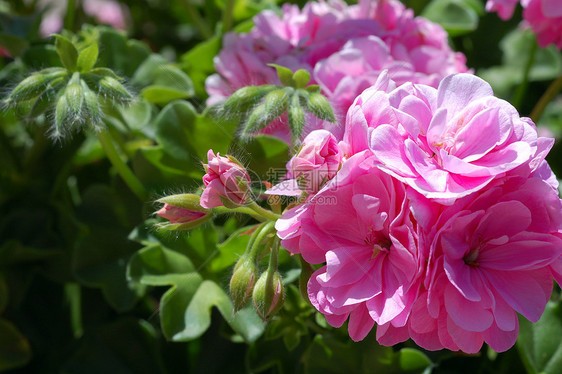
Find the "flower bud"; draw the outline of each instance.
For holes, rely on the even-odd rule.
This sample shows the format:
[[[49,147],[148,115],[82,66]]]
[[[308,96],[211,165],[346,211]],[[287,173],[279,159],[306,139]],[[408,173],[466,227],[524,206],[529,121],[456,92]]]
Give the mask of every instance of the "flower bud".
[[[81,79],[81,84],[84,94],[84,102],[87,116],[88,115],[89,119],[93,126],[97,126],[101,123],[102,113],[99,102],[98,97],[95,93],[91,91],[85,82]]]
[[[250,135],[262,129],[286,111],[288,106],[290,96],[288,92],[290,90],[294,92],[293,88],[289,87],[284,89],[280,88],[272,91],[265,96],[264,103],[255,108],[249,116],[244,131],[244,135]]]
[[[203,177],[205,188],[201,196],[200,204],[204,208],[210,209],[219,206],[227,206],[224,202],[230,202],[236,206],[244,204],[250,191],[250,178],[246,169],[238,163],[233,161],[227,157],[223,157],[218,154],[216,156],[212,150],[208,150],[208,164],[204,165],[207,172]]]
[[[127,102],[133,100],[133,96],[129,92],[118,80],[110,76],[104,76],[99,82],[99,89],[101,94],[116,101],[121,102]]]
[[[331,122],[336,122],[334,114],[330,104],[327,98],[323,94],[313,92],[309,94],[307,98],[304,102],[306,106],[306,109],[320,119],[325,120]]]
[[[302,146],[297,154],[288,162],[287,167],[292,176],[298,183],[300,189],[310,193],[316,193],[326,182],[334,177],[340,168],[342,160],[342,154],[339,149],[336,139],[328,130],[314,130],[303,141]]]
[[[263,85],[261,86],[246,86],[239,89],[230,96],[225,102],[223,107],[225,111],[230,112],[246,112],[252,106],[258,102],[268,93],[277,87],[270,85]]]
[[[58,138],[63,135],[64,128],[68,119],[70,111],[69,112],[69,107],[67,102],[66,95],[62,94],[59,98],[55,110],[55,126],[53,134],[54,138]]]
[[[82,108],[84,103],[84,92],[80,84],[70,83],[65,90],[65,95],[67,102],[70,117],[69,120],[73,123],[80,123],[84,122],[85,118],[82,112]]]
[[[254,306],[258,314],[264,321],[268,320],[280,310],[283,305],[285,296],[284,289],[281,277],[278,271],[276,271],[270,276],[270,271],[269,269],[262,274],[256,283],[252,295]]]
[[[288,110],[288,121],[291,132],[295,139],[299,139],[302,132],[304,128],[305,120],[305,114],[303,109],[300,105],[298,95],[294,95],[291,101],[292,101],[291,105]]]
[[[41,94],[47,87],[48,83],[57,78],[61,78],[65,73],[65,71],[61,69],[53,69],[36,73],[26,78],[16,86],[7,98],[7,103],[17,103],[33,99]]]
[[[234,268],[232,277],[230,281],[230,292],[234,307],[234,312],[236,312],[244,307],[251,295],[257,276],[257,271],[255,263],[248,255],[244,255],[238,261]]]
[[[200,205],[200,197],[194,194],[176,194],[174,195],[170,195],[159,199],[156,201],[162,203],[192,211],[205,213],[209,211]]]
[[[169,230],[188,230],[197,227],[211,218],[210,212],[199,206],[198,202],[199,196],[188,194],[182,194],[180,195],[174,195],[158,200],[160,202],[164,202],[164,206],[156,212],[156,214],[168,220],[170,222],[161,223],[157,225],[158,227]],[[190,200],[191,195],[197,199],[197,204],[194,200],[191,204],[185,202]],[[190,209],[192,206],[195,210]]]

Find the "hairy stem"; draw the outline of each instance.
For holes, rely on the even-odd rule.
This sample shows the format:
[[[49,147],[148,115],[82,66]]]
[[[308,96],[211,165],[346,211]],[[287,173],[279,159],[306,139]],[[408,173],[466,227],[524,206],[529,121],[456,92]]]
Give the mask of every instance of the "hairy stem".
[[[117,151],[109,133],[107,130],[103,130],[97,133],[98,138],[109,160],[116,169],[127,185],[142,201],[146,201],[148,197],[146,190],[142,184],[123,160]]]

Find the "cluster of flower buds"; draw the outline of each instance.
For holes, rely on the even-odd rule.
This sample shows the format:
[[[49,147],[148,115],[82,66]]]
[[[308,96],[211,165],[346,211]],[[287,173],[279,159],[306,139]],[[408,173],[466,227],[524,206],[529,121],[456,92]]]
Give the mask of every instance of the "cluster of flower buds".
[[[36,72],[18,84],[5,99],[5,104],[9,106],[16,106],[29,110],[31,115],[35,117],[49,110],[54,111],[54,124],[52,132],[53,137],[57,138],[74,129],[78,126],[89,125],[97,129],[102,125],[103,112],[102,108],[105,103],[118,104],[125,104],[133,101],[133,96],[121,83],[121,79],[110,69],[99,67],[94,67],[98,59],[99,48],[95,39],[84,45],[61,35],[55,34],[55,47],[63,67],[49,68]]]
[[[250,136],[264,129],[284,113],[288,111],[288,122],[293,140],[297,141],[303,132],[305,123],[305,112],[309,112],[318,118],[330,122],[337,122],[332,109],[326,97],[320,93],[321,89],[318,85],[308,85],[310,81],[310,74],[307,70],[299,69],[293,73],[290,69],[276,64],[269,64],[276,69],[281,86],[272,85],[252,86],[247,86],[238,90],[225,101],[223,108],[230,115],[242,115],[247,117],[243,130],[243,135]],[[255,105],[263,100],[262,104]]]
[[[201,196],[193,194],[178,194],[160,198],[157,202],[165,204],[155,213],[167,221],[158,223],[157,227],[168,230],[190,230],[208,221],[213,214],[230,213],[245,213],[262,222],[253,229],[247,248],[234,267],[230,285],[230,292],[235,312],[244,307],[252,296],[254,306],[259,316],[265,320],[271,319],[283,305],[284,297],[284,290],[281,276],[277,269],[278,253],[280,240],[276,235],[274,224],[279,215],[258,205],[251,194],[251,180],[248,171],[237,159],[230,155],[224,156],[209,150],[207,164],[203,164],[207,173],[203,177],[204,190]],[[264,253],[270,253],[268,268],[258,278],[258,259]]]

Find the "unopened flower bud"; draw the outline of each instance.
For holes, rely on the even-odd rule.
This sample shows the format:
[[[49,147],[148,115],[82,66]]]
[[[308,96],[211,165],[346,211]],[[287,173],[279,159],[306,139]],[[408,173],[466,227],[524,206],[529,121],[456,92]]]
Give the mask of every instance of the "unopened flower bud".
[[[59,97],[55,110],[55,126],[53,134],[55,138],[62,136],[70,112],[66,97],[64,94]]]
[[[272,275],[269,282],[270,271],[269,269],[262,274],[254,286],[253,295],[252,295],[254,306],[258,314],[264,321],[268,320],[280,310],[283,305],[285,296],[284,293],[284,289],[281,277],[279,272],[275,271]]]
[[[325,120],[331,122],[336,122],[334,114],[330,104],[327,98],[321,94],[312,92],[314,93],[310,93],[304,102],[306,106],[306,109],[320,119]]]
[[[334,177],[340,168],[342,161],[342,153],[339,149],[337,141],[333,134],[326,130],[315,130],[306,136],[299,151],[288,163],[287,167],[292,176],[298,183],[300,188],[309,193],[316,193],[322,186],[326,182]]]
[[[208,150],[208,162],[205,166],[207,173],[203,176],[203,180],[205,187],[200,202],[201,206],[208,209],[223,205],[228,207],[232,204],[235,206],[244,204],[249,194],[250,178],[246,169],[240,164],[231,160],[227,157],[223,157],[218,154],[216,156],[212,150]]]
[[[85,118],[82,112],[84,101],[84,92],[82,88],[79,83],[72,83],[68,84],[65,90],[65,95],[67,102],[69,110],[70,120],[72,123],[79,123],[84,122]]]
[[[257,276],[257,271],[255,263],[248,255],[244,255],[238,261],[234,268],[232,277],[230,281],[230,292],[234,307],[234,311],[236,312],[245,306],[251,295]]]
[[[281,88],[273,90],[266,95],[263,103],[255,108],[249,116],[244,130],[244,134],[249,135],[261,130],[287,110],[290,96],[288,92],[290,89],[294,92],[293,88],[289,87],[287,88]]]
[[[230,112],[244,112],[248,111],[251,107],[257,103],[268,93],[277,87],[270,85],[263,85],[261,86],[246,86],[239,89],[230,96],[225,102],[223,107],[225,111]]]
[[[130,101],[134,98],[125,87],[116,79],[110,76],[104,76],[99,82],[100,93],[105,96],[118,102],[126,102]]]
[[[161,228],[169,230],[187,230],[192,229],[200,225],[210,219],[211,215],[210,213],[199,206],[197,210],[192,210],[184,206],[173,205],[169,203],[165,202],[163,207],[155,213],[169,221],[158,225]],[[176,197],[181,195],[172,195],[168,201],[181,200]],[[165,198],[158,201],[162,202],[167,199]],[[187,196],[191,194],[183,194]],[[198,198],[195,194],[194,196]]]
[[[8,104],[13,103],[17,103],[33,99],[41,94],[47,87],[48,83],[55,79],[62,77],[66,72],[62,69],[54,69],[52,70],[45,70],[41,72],[35,73],[25,79],[17,85],[9,95],[7,99]]]

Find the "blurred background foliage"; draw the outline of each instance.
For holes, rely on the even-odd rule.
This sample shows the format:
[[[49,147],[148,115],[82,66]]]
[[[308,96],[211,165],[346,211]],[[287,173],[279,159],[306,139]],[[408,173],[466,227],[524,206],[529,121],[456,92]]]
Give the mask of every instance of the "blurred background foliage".
[[[373,334],[361,343],[351,343],[345,328],[332,329],[299,292],[299,264],[283,251],[279,265],[287,288],[285,307],[271,323],[263,324],[250,306],[235,315],[227,290],[231,269],[245,247],[250,236],[240,235],[254,222],[245,216],[223,216],[189,233],[172,234],[154,230],[156,204],[150,202],[169,193],[196,191],[204,172],[201,163],[208,149],[236,155],[264,180],[269,167],[283,167],[290,155],[286,143],[262,135],[247,143],[236,138],[236,123],[205,108],[204,78],[214,72],[213,59],[220,49],[223,32],[232,29],[242,32],[251,29],[253,16],[263,9],[276,9],[281,1],[235,0],[232,13],[228,13],[229,0],[125,0],[118,2],[125,18],[122,32],[107,26],[99,26],[99,58],[95,66],[109,68],[125,79],[125,87],[139,98],[127,107],[105,106],[105,125],[121,159],[128,164],[149,193],[150,201],[139,200],[112,166],[93,131],[86,130],[54,143],[47,135],[53,112],[33,116],[26,107],[4,108],[0,114],[0,370],[9,373],[278,373],[562,373],[562,313],[558,289],[538,325],[522,320],[518,346],[500,355],[485,347],[478,355],[423,351],[410,341],[391,348],[378,345]],[[497,95],[513,103],[527,116],[552,81],[562,74],[562,54],[554,48],[537,49],[534,34],[519,27],[521,9],[508,23],[484,11],[484,0],[404,0],[418,14],[442,24],[450,34],[452,47],[466,54],[468,66],[492,84]],[[27,75],[46,67],[62,66],[51,38],[41,36],[42,23],[55,13],[68,31],[79,32],[85,24],[103,24],[103,18],[85,12],[87,0],[49,1],[15,0],[0,2],[0,80],[2,97]],[[562,97],[549,104],[539,124],[539,131],[558,137],[562,132]],[[548,159],[556,174],[562,174],[561,147],[558,141]],[[290,1],[302,7],[305,1]]]

